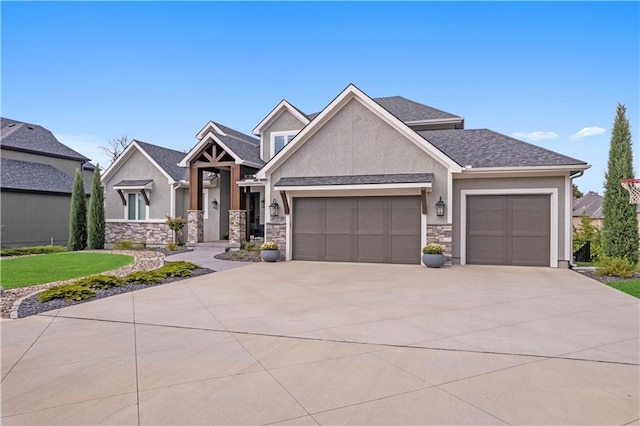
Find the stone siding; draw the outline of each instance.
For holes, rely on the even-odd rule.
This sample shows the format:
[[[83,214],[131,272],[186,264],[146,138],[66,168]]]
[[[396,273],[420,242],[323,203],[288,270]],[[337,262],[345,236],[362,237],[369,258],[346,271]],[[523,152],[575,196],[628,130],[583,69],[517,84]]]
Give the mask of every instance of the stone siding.
[[[204,241],[204,211],[200,210],[189,210],[187,216],[187,224],[188,244],[199,243]]]
[[[283,222],[272,222],[266,224],[265,235],[265,241],[272,241],[277,244],[281,254],[281,260],[285,260],[287,251],[286,238],[286,224]]]
[[[450,266],[452,259],[452,224],[446,224],[444,225],[427,225],[427,243],[436,243],[441,244],[444,248],[445,263]]]
[[[242,247],[246,241],[247,211],[245,210],[229,210],[229,244],[238,244]]]
[[[165,223],[133,222],[107,222],[105,230],[105,243],[109,244],[113,244],[118,241],[127,240],[137,243],[145,243],[148,245],[158,245],[163,246],[172,241],[173,233]]]

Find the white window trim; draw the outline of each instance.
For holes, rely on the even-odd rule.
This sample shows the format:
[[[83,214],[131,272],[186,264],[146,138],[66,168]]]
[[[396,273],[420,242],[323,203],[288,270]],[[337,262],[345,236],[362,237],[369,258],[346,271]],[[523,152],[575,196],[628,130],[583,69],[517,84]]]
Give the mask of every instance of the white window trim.
[[[285,136],[285,143],[283,147],[287,145],[295,136],[299,131],[290,130],[288,131],[275,131],[270,133],[270,158],[272,158],[276,155],[275,148],[275,137],[280,136]],[[288,141],[287,136],[292,136]]]
[[[137,222],[137,223],[150,220],[149,219],[149,217],[150,205],[146,206],[145,211],[145,218],[143,219],[136,219],[130,220],[132,219],[128,219],[128,212],[129,194],[138,194],[141,192],[139,191],[122,191],[125,196],[127,203],[124,207],[124,220],[127,222]],[[138,209],[138,206],[136,206],[136,213]],[[142,202],[144,202],[144,198],[142,198]]]
[[[523,188],[521,189],[495,189],[461,190],[460,209],[460,233],[459,237],[460,243],[460,265],[466,265],[466,238],[467,216],[466,210],[468,196],[479,195],[550,195],[550,258],[549,267],[558,268],[558,217],[559,213],[558,200],[558,188]]]
[[[202,198],[203,205],[204,217],[202,217],[206,220],[208,220],[209,216],[209,210],[211,207],[209,204],[209,192],[208,188],[204,188],[203,191],[203,200]]]

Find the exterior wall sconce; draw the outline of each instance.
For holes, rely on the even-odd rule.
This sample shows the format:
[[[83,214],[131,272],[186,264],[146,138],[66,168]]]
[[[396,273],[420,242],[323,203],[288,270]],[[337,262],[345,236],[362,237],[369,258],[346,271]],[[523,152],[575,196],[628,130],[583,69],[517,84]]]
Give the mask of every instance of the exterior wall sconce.
[[[440,198],[438,202],[437,201],[435,205],[436,207],[436,212],[437,216],[444,216],[445,208],[445,202],[443,201],[441,195]]]
[[[261,209],[262,207],[264,210],[265,205],[265,201],[263,198],[260,202]]]
[[[212,202],[212,205],[213,209],[218,209],[218,203],[217,199],[214,198]]]
[[[274,198],[272,202],[269,206],[270,211],[270,215],[273,217],[278,216],[279,206],[276,200]]]

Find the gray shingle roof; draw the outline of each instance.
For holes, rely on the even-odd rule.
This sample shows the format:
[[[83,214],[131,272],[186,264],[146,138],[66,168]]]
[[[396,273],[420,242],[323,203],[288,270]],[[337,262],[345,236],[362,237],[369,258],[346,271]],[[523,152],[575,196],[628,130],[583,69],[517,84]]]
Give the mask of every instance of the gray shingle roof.
[[[63,193],[68,194],[72,193],[74,178],[64,173],[50,165],[2,158],[0,161],[0,186],[2,189],[13,190],[42,192]],[[84,184],[85,193],[89,195],[90,191],[88,186]]]
[[[114,186],[120,186],[127,187],[127,186],[131,187],[136,186],[134,187],[143,186],[153,181],[152,179],[147,179],[145,180],[123,180],[115,184]]]
[[[262,166],[266,163],[260,158],[260,143],[259,139],[254,138],[218,123],[214,122],[227,136],[216,134],[217,137],[236,155],[241,159]]]
[[[2,148],[35,153],[52,156],[72,159],[82,161],[88,161],[89,159],[58,141],[50,131],[38,125],[22,122],[6,118],[0,118],[0,132],[1,138],[0,143]]]
[[[462,120],[462,117],[416,102],[400,96],[392,96],[390,97],[373,98],[373,100],[403,122],[409,122],[440,119],[455,118]],[[307,115],[308,120],[313,120],[320,112]]]
[[[584,213],[592,219],[604,219],[603,206],[604,197],[595,192],[591,191],[581,197],[573,200],[572,207],[572,216],[577,217],[582,216]],[[637,207],[637,212],[640,213],[640,204]]]
[[[432,182],[433,175],[429,173],[422,173],[418,174],[390,174],[368,175],[340,176],[295,177],[289,177],[281,178],[274,186],[311,186],[334,185],[351,185],[374,184],[389,184],[412,183],[428,183]]]
[[[177,165],[183,159],[186,154],[182,152],[136,140],[134,141],[173,179],[177,181],[189,179],[189,172],[188,168],[182,168]]]
[[[515,167],[538,166],[585,165],[585,162],[513,138],[487,129],[459,130],[442,130],[422,131],[416,132],[461,166],[471,166],[476,168],[485,167]]]

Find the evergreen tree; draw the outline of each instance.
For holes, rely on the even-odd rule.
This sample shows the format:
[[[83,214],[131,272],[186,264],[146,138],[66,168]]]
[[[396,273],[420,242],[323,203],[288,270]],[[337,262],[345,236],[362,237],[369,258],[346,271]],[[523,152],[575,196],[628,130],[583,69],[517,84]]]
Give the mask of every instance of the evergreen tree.
[[[69,248],[74,251],[82,250],[86,248],[87,234],[87,213],[85,192],[82,175],[80,169],[77,169],[74,179],[71,201],[69,236]]]
[[[87,227],[88,247],[91,249],[103,249],[105,240],[105,225],[104,202],[104,192],[103,187],[101,184],[101,178],[99,165],[97,165],[94,171],[92,183],[92,187],[89,205]]]
[[[573,182],[572,187],[573,198],[579,198],[583,197],[584,194],[579,190],[578,186],[574,183]]]
[[[616,116],[612,130],[607,171],[605,175],[605,189],[603,206],[604,220],[602,246],[605,256],[627,258],[634,266],[638,260],[638,224],[636,212],[637,204],[629,204],[629,194],[620,184],[620,180],[634,178],[631,135],[628,121],[626,117],[626,109],[624,105],[618,104]]]

